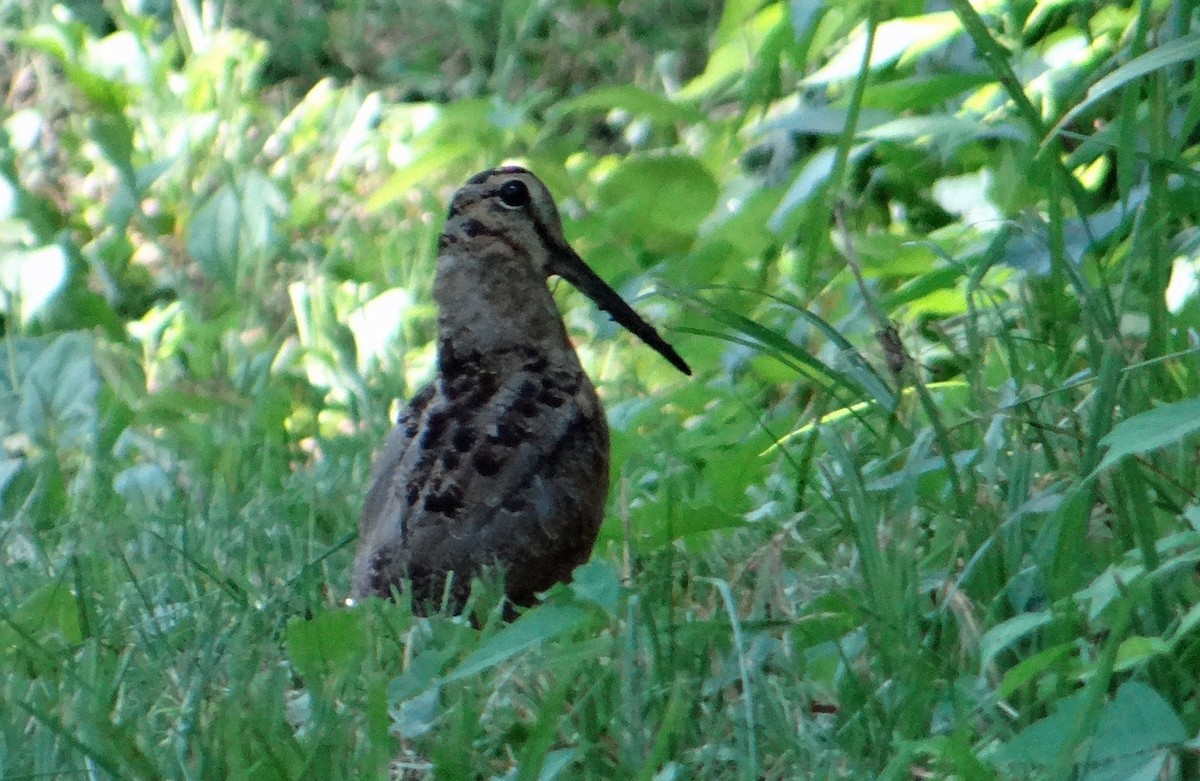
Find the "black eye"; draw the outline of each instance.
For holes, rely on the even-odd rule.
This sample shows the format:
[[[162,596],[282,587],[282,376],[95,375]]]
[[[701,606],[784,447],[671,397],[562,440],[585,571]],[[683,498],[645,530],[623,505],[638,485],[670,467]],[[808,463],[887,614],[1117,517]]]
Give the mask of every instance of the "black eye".
[[[530,194],[524,182],[515,179],[507,181],[500,186],[499,191],[499,195],[503,205],[509,208],[520,208],[526,206],[530,200]]]

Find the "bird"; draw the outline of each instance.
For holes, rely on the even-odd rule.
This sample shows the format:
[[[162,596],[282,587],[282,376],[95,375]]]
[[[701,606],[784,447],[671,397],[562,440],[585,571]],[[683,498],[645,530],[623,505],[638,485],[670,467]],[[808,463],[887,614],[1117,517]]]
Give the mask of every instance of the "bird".
[[[507,612],[535,605],[541,592],[571,579],[573,571],[590,557],[603,520],[609,483],[610,441],[604,409],[573,348],[548,283],[552,275],[564,279],[686,375],[692,375],[688,363],[599,276],[567,243],[556,203],[544,183],[527,169],[509,164],[472,175],[452,197],[439,243],[433,297],[437,310],[437,375],[412,397],[376,457],[363,507],[351,580],[351,600],[395,596],[409,588],[414,614],[463,611],[474,578],[497,570],[503,580]]]

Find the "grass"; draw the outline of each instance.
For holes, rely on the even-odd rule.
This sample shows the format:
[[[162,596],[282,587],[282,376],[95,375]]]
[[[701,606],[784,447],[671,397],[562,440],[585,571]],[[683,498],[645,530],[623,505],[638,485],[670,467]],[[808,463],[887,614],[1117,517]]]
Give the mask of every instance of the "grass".
[[[1,1],[5,93],[0,158],[0,266],[4,336],[0,396],[0,778],[173,778],[834,779],[1197,778],[1200,516],[1196,501],[1197,353],[1194,36],[1189,8],[951,5],[951,13],[916,16],[902,4],[833,5],[804,18],[801,3],[694,5],[672,26],[653,2],[619,13],[564,4],[505,4],[495,36],[487,12],[454,8],[395,30],[383,9],[361,5],[262,16],[257,35],[184,2],[155,17],[107,6],[63,8]],[[686,381],[570,290],[557,286],[567,324],[610,414],[614,464],[609,516],[592,560],[516,623],[500,621],[496,583],[479,584],[467,617],[414,618],[403,603],[343,604],[368,462],[395,411],[433,372],[431,285],[436,237],[449,192],[472,172],[511,156],[540,172],[562,202],[568,236],[581,254],[669,336],[698,374]]]

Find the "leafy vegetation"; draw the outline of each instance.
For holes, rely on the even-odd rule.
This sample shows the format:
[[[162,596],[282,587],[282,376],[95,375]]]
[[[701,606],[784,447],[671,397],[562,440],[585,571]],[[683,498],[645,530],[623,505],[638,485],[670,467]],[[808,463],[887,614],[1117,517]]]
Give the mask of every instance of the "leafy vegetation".
[[[4,360],[0,382],[0,777],[179,778],[830,779],[1179,779],[1200,777],[1200,510],[1195,430],[1200,426],[1200,196],[1199,18],[1193,4],[965,3],[934,12],[914,3],[701,2],[257,3],[218,19],[209,4],[0,2],[4,108],[0,125],[0,278]],[[612,420],[615,464],[609,518],[592,562],[512,625],[500,621],[494,583],[472,598],[475,617],[415,619],[403,604],[344,605],[356,518],[370,462],[396,407],[433,373],[431,283],[445,199],[468,175],[507,158],[525,162],[557,192],[573,246],[676,343],[698,374],[688,381],[562,285],[562,311]]]

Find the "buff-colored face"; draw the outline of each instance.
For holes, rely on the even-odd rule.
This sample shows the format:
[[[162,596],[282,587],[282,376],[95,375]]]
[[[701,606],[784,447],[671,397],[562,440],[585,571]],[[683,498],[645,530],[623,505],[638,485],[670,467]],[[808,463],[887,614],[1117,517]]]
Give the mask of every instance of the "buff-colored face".
[[[561,277],[590,298],[617,322],[635,334],[685,374],[691,374],[690,368],[672,347],[599,277],[583,261],[565,240],[557,208],[546,186],[525,168],[510,166],[485,171],[471,177],[453,197],[439,249],[444,258],[485,240],[514,261],[532,264],[532,271],[543,279],[553,275]]]

